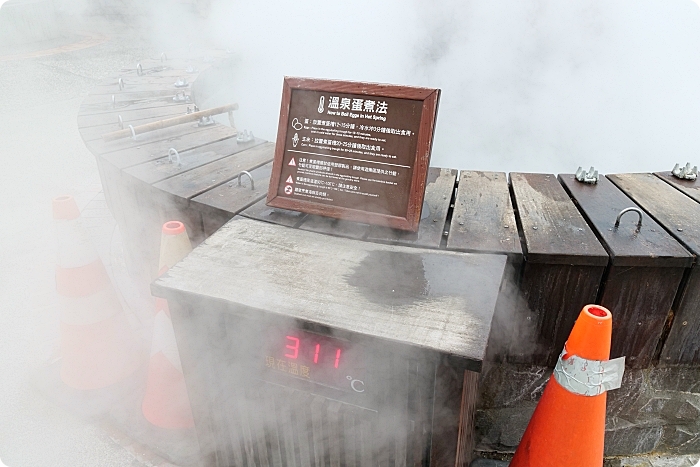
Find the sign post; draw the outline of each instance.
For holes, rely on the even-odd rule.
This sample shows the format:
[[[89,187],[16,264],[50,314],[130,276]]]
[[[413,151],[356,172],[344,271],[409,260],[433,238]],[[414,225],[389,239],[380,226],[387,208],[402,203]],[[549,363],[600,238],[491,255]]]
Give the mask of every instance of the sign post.
[[[285,77],[280,116],[271,180],[266,205],[336,218],[386,226],[416,232],[419,223],[429,164],[440,90],[424,88],[355,82]]]

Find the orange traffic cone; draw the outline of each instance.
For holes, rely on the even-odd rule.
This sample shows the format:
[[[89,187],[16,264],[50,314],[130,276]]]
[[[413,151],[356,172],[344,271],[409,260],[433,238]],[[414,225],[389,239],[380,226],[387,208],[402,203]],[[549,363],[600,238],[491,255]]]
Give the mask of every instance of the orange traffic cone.
[[[85,232],[78,223],[80,212],[74,199],[68,195],[53,199],[53,216],[55,220],[57,247],[56,285],[61,305],[61,378],[65,384],[76,389],[85,390],[103,388],[122,380],[135,371],[139,367],[138,349],[123,309],[102,262],[90,243]]]
[[[172,429],[193,427],[194,423],[174,333],[167,301],[161,298],[155,298],[156,314],[154,323],[153,340],[146,391],[142,405],[143,414],[147,420],[158,427]],[[172,221],[164,224],[162,229],[159,274],[163,273],[188,254],[192,249],[185,227],[181,222]]]
[[[553,373],[535,410],[511,463],[509,467],[599,467],[603,465],[606,400],[606,390],[619,388],[624,370],[624,357],[609,361],[612,329],[612,315],[606,308],[595,305],[586,305],[580,313]]]

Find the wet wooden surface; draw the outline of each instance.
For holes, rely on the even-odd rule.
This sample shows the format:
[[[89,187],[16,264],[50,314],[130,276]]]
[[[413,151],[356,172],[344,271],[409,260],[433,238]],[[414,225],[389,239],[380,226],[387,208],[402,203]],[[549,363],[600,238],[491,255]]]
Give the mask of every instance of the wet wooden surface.
[[[447,249],[463,251],[502,253],[514,257],[519,263],[522,258],[522,250],[509,190],[507,174],[500,172],[461,171],[459,183],[447,243]]]
[[[480,365],[484,355],[488,333],[506,258],[495,255],[475,255],[354,241],[283,227],[239,217],[229,222],[186,258],[154,283],[154,291],[161,296],[171,290],[205,296],[341,329],[461,356]],[[207,277],[231,277],[236,275],[237,281],[209,281]],[[395,313],[395,306],[401,306],[401,313]],[[273,273],[284,269],[285,274]],[[473,285],[465,289],[465,282]]]

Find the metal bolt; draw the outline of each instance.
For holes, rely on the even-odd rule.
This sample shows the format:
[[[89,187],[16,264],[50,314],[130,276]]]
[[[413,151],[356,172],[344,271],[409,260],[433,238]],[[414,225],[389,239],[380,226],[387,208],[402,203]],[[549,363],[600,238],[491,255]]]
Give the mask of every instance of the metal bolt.
[[[673,176],[680,179],[690,180],[692,181],[697,179],[698,173],[698,166],[691,167],[690,163],[687,163],[685,167],[680,167],[680,164],[676,163],[672,171]]]
[[[591,166],[588,172],[579,167],[576,172],[575,177],[579,182],[590,184],[596,184],[599,179],[598,171]]]
[[[536,230],[539,228],[536,226],[531,227],[534,229],[532,230]]]
[[[685,321],[681,324],[684,326],[685,326],[689,323],[686,321]]]
[[[681,228],[677,228],[678,233],[679,232],[682,232],[684,230]]]

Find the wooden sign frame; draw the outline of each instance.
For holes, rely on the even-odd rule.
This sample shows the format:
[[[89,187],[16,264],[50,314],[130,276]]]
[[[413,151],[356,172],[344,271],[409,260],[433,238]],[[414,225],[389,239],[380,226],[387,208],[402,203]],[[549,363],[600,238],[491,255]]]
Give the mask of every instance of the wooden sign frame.
[[[335,218],[385,226],[402,230],[417,231],[422,209],[440,94],[440,90],[436,89],[372,83],[289,77],[285,77],[284,82],[274,160],[267,198],[267,205],[275,207]],[[423,101],[415,154],[413,158],[413,171],[410,183],[407,207],[405,215],[390,215],[307,200],[294,199],[278,195],[282,179],[283,161],[288,133],[292,90],[305,90],[353,94],[381,98],[390,98]]]

